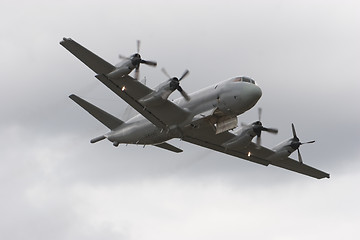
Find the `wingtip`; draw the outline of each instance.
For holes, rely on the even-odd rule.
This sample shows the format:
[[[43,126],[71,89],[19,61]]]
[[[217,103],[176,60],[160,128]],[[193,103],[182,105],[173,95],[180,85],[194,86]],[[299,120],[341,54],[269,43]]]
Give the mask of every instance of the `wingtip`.
[[[325,178],[330,179],[330,174],[326,173],[324,173],[324,175],[320,177],[317,178],[320,179],[324,179]]]
[[[72,41],[72,39],[70,38],[63,37],[63,39],[59,42],[62,46],[65,42],[69,41]]]
[[[70,94],[72,95],[69,95],[69,98],[73,100],[74,100],[74,98],[78,97],[74,94]]]

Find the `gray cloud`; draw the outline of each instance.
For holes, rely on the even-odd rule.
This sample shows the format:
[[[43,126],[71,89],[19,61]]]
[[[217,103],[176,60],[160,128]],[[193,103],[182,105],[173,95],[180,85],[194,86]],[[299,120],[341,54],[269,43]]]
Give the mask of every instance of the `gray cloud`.
[[[360,114],[357,108],[360,71],[358,67],[360,53],[358,3],[353,1],[268,2],[264,1],[188,2],[138,1],[134,3],[113,1],[21,2],[5,2],[0,11],[2,36],[0,42],[1,85],[0,154],[1,202],[0,239],[162,239],[245,238],[258,239],[267,238],[336,239],[340,237],[356,238],[359,219],[357,184],[359,172],[359,131]],[[135,39],[142,39],[142,55],[155,60],[172,74],[179,74],[188,68],[192,73],[181,85],[190,92],[237,75],[247,75],[254,78],[263,91],[263,96],[257,105],[263,107],[263,122],[280,130],[278,136],[264,135],[263,143],[270,147],[291,136],[290,125],[293,121],[302,140],[317,140],[316,144],[303,147],[302,154],[306,163],[330,172],[332,179],[319,181],[272,167],[264,167],[175,140],[171,142],[185,151],[181,154],[174,154],[152,147],[131,146],[115,148],[106,141],[91,145],[89,139],[105,132],[106,128],[68,99],[69,94],[76,93],[119,117],[127,106],[94,78],[94,74],[58,44],[62,37],[71,37],[112,63],[117,63],[117,54],[131,55],[135,50]],[[141,71],[151,88],[166,79],[158,69],[143,67]],[[253,122],[258,116],[254,109],[238,117],[241,122]]]

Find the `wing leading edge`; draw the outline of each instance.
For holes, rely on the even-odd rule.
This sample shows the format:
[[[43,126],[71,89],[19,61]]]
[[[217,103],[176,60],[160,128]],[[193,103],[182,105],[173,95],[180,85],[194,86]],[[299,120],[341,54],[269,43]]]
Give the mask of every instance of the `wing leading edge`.
[[[182,139],[185,141],[207,148],[220,152],[247,160],[256,163],[260,164],[265,166],[272,165],[315,178],[320,179],[324,178],[328,178],[331,176],[327,173],[302,163],[290,158],[287,158],[275,160],[269,160],[269,157],[275,153],[273,151],[264,147],[260,147],[255,144],[251,142],[247,147],[234,150],[235,149],[226,149],[222,144],[236,136],[233,133],[225,132],[220,134],[216,134],[208,128],[202,130],[198,129],[194,129],[186,131],[184,136]]]
[[[99,74],[107,74],[113,71],[115,68],[114,66],[106,61],[87,49],[70,38],[63,38],[63,41],[60,42],[60,44],[86,65],[96,73]]]
[[[144,107],[138,100],[154,91],[138,81],[129,76],[126,76],[115,80],[109,79],[106,75],[101,74],[96,76],[100,81],[116,94],[120,97],[141,114],[156,126],[162,129],[166,129],[170,126],[174,125],[178,125],[185,121],[189,117],[189,113],[168,100],[164,100],[161,105]]]

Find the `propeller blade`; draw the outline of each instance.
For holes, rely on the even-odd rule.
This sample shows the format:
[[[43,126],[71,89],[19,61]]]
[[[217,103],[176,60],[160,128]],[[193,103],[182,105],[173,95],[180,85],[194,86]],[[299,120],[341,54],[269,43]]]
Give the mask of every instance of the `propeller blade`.
[[[140,51],[140,40],[137,40],[137,53],[141,52]]]
[[[121,59],[123,59],[132,60],[130,58],[120,54],[117,56]]]
[[[180,87],[182,86],[178,86],[177,89],[186,100],[189,101],[190,99],[190,98],[186,92]]]
[[[301,145],[306,144],[310,144],[315,142],[315,140],[312,141],[301,143]]]
[[[182,87],[178,85],[176,89],[181,93],[183,92],[183,91]]]
[[[277,134],[278,133],[278,129],[272,128],[263,128],[262,130],[270,133]]]
[[[262,109],[262,108],[258,108],[258,121],[262,122],[261,121]]]
[[[298,159],[301,164],[303,163],[301,154],[299,148],[297,149],[298,155]]]
[[[170,79],[171,79],[170,75],[169,75],[165,69],[166,68],[162,68],[161,71]]]
[[[296,132],[295,129],[294,125],[292,122],[292,127],[293,137],[296,138],[297,138]]]
[[[256,144],[259,146],[261,146],[261,135],[259,136],[257,136],[256,140]]]
[[[253,130],[257,137],[256,139],[256,143],[260,148],[261,142],[261,135],[262,131],[265,131],[270,133],[277,134],[278,133],[278,129],[274,128],[269,128],[263,127],[262,123],[261,122],[262,112],[262,108],[259,107],[258,110],[258,121],[257,121],[253,123],[252,122],[252,126]]]
[[[179,79],[180,82],[183,78],[184,78],[189,74],[189,70],[185,70],[185,72],[183,74]]]
[[[180,92],[185,99],[186,101],[190,101],[190,97],[188,95],[185,91],[181,91],[183,92]]]
[[[153,67],[157,66],[157,62],[153,61],[141,60],[141,63],[151,66],[155,66]]]
[[[135,69],[135,78],[134,76],[135,80],[137,80],[139,79],[139,71],[140,65],[138,65]]]

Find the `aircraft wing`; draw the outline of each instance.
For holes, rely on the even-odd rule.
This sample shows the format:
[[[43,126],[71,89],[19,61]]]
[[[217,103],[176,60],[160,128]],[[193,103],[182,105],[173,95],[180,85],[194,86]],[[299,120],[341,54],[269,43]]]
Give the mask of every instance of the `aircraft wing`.
[[[158,105],[145,108],[138,100],[154,91],[129,76],[114,80],[109,79],[106,75],[114,70],[115,67],[78,43],[70,38],[63,38],[60,44],[91,69],[99,75],[95,76],[104,84],[136,110],[156,126],[163,129],[167,129],[173,125],[177,125],[181,123],[190,116],[187,111],[180,108],[168,100],[164,100]]]
[[[182,151],[182,150],[172,145],[165,142],[162,143],[153,145],[151,146],[153,146],[161,148],[167,150],[177,153],[183,152]]]
[[[96,73],[99,74],[107,74],[114,70],[115,68],[114,66],[104,60],[75,41],[70,38],[64,38],[62,39],[64,40],[59,43],[64,47],[81,61]]]
[[[301,163],[293,159],[289,158],[280,159],[276,160],[268,160],[269,157],[275,153],[271,150],[261,146],[260,147],[255,144],[251,142],[247,147],[241,148],[235,150],[231,149],[227,149],[221,145],[236,136],[229,132],[224,132],[217,135],[210,125],[208,128],[203,126],[197,129],[191,129],[189,128],[184,131],[184,136],[182,140],[207,148],[230,155],[237,157],[256,163],[260,164],[265,166],[272,165],[302,174],[319,179],[327,177],[328,178],[330,177],[329,174],[322,171]]]
[[[207,148],[220,152],[237,157],[253,162],[266,166],[270,165],[270,161],[260,157],[252,155],[251,157],[248,157],[248,150],[244,149],[239,149],[235,150],[231,149],[227,149],[221,145],[236,136],[228,131],[217,134],[209,123],[209,126],[201,126],[198,128],[194,128],[188,127],[184,129],[184,135],[182,138],[182,140],[201,146]]]
[[[166,129],[174,125],[178,125],[185,121],[189,117],[189,113],[185,110],[179,107],[175,104],[168,100],[164,100],[161,104],[154,106],[150,106],[144,107],[138,100],[154,91],[140,82],[129,76],[125,76],[121,78],[114,80],[110,79],[106,76],[102,74],[96,76],[101,82],[109,88],[116,94],[120,97],[141,114],[151,122],[159,128]]]
[[[270,161],[272,165],[292,171],[296,172],[309,176],[319,179],[326,178],[330,178],[330,174],[327,173],[312,167],[288,157],[287,158]]]

